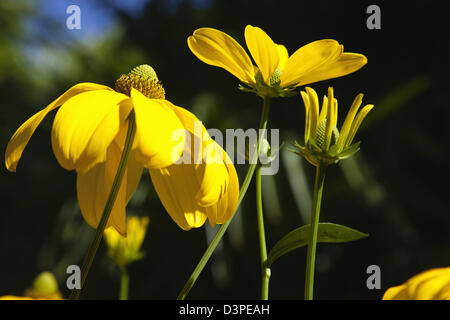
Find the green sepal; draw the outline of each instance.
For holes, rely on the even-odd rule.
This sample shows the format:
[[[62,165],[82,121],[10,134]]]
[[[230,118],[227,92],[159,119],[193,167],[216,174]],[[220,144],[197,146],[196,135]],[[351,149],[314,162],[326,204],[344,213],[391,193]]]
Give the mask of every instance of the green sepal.
[[[294,229],[277,242],[268,255],[267,262],[267,267],[269,268],[275,260],[287,253],[296,249],[307,245],[310,237],[310,224]],[[368,234],[359,231],[342,225],[331,223],[319,223],[318,230],[317,241],[327,243],[340,243],[354,241],[368,236]]]
[[[358,142],[353,144],[341,152],[338,156],[340,160],[348,158],[355,154],[355,153],[359,151],[361,142]]]

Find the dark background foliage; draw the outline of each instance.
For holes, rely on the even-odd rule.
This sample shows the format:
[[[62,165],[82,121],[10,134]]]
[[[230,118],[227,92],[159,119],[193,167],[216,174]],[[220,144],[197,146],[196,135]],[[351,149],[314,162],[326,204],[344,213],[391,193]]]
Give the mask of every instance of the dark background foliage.
[[[450,114],[446,87],[448,76],[447,28],[442,1],[377,2],[381,9],[381,30],[368,30],[366,25],[368,1],[244,1],[228,0],[130,1],[125,5],[119,1],[24,1],[2,0],[0,4],[0,140],[2,164],[7,143],[19,125],[74,84],[87,81],[113,86],[115,79],[138,64],[147,63],[155,68],[166,89],[167,99],[194,112],[210,128],[256,128],[262,106],[260,99],[237,90],[238,81],[226,71],[203,64],[188,49],[186,39],[196,28],[208,26],[225,31],[244,45],[243,31],[247,24],[261,27],[278,43],[284,44],[291,54],[302,45],[318,39],[333,38],[344,44],[346,51],[366,54],[369,62],[362,70],[344,77],[311,85],[321,96],[332,85],[339,102],[339,117],[342,121],[356,93],[365,92],[364,102],[376,105],[357,135],[363,146],[357,156],[330,168],[327,176],[321,220],[343,224],[371,234],[367,239],[344,244],[319,244],[315,297],[322,299],[379,299],[388,287],[399,284],[420,271],[450,265],[448,178],[448,147]],[[82,219],[76,201],[75,174],[59,167],[51,151],[50,136],[53,112],[37,130],[24,153],[16,173],[9,173],[3,165],[0,169],[0,294],[22,294],[40,271],[50,270],[55,273],[63,293],[67,296],[65,267],[80,263],[93,232]],[[130,267],[131,280],[130,299],[174,299],[197,263],[215,231],[208,226],[187,232],[182,231],[165,212],[153,189],[148,175],[144,174],[141,184],[129,206],[128,214],[149,216],[151,220],[144,246],[146,258]],[[257,299],[259,295],[259,255],[253,184],[223,241],[188,296],[192,299]],[[268,249],[287,232],[308,222],[314,167],[283,149],[279,174],[263,179]],[[290,253],[273,264],[269,296],[274,299],[303,299],[305,251],[305,247]],[[269,128],[279,128],[284,141],[301,140],[304,128],[304,107],[297,97],[273,100]],[[101,246],[82,297],[88,299],[113,299],[117,297],[119,281],[118,272]],[[82,11],[82,30],[67,30],[65,8],[70,4],[78,4]],[[368,290],[366,268],[373,264],[381,266],[381,290]],[[246,167],[238,165],[241,182]]]

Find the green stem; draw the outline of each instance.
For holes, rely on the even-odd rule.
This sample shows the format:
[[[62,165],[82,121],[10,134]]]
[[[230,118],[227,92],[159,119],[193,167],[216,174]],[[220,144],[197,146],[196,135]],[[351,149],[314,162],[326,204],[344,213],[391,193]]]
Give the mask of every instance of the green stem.
[[[317,240],[318,229],[320,213],[321,202],[324,183],[325,178],[326,164],[319,163],[316,169],[315,181],[313,198],[311,218],[311,224],[310,222],[311,229],[307,252],[307,262],[305,280],[305,300],[313,300],[314,275]]]
[[[80,289],[73,289],[70,295],[70,299],[78,299],[85,282],[100,243],[112,209],[114,205],[125,171],[131,149],[133,142],[136,129],[134,113],[133,110],[129,117],[129,121],[127,134],[123,150],[116,174],[105,206],[99,223],[95,232],[95,234],[83,262],[81,270],[81,283]]]
[[[119,295],[119,299],[122,300],[128,300],[129,279],[129,276],[127,272],[125,267],[124,267],[120,269],[121,274],[120,291]]]
[[[234,215],[220,227],[213,239],[204,253],[202,257],[177,297],[178,300],[184,300],[195,283],[203,269],[225,233],[234,216]],[[254,173],[257,165],[259,152],[256,152],[251,161],[245,177],[240,189],[237,207],[236,210],[238,209],[245,195]],[[263,104],[263,108],[259,125],[259,129],[265,130],[267,126],[269,110],[270,110],[270,99],[265,97]],[[257,150],[259,151],[261,146],[259,135],[258,133]]]
[[[267,257],[267,253],[265,237],[264,222],[262,202],[261,177],[261,165],[257,165],[255,174],[256,194],[256,204],[257,214],[258,230],[260,247],[261,265],[261,300],[268,300],[270,269],[266,267]]]

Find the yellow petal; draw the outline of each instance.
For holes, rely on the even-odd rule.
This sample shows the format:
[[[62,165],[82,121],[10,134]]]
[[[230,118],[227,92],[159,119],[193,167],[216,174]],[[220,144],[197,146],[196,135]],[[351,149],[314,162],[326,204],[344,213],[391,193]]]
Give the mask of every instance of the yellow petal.
[[[311,113],[310,109],[311,109],[310,103],[308,95],[305,91],[301,91],[301,96],[303,100],[305,108],[305,127],[304,140],[305,146],[309,140],[310,135],[311,121]]]
[[[270,85],[269,81],[271,76],[279,64],[279,48],[265,32],[260,28],[247,25],[245,29],[245,38],[247,46],[255,62],[259,68],[262,74],[265,84]]]
[[[5,154],[5,163],[8,170],[13,172],[15,171],[19,160],[26,146],[34,132],[38,126],[49,112],[62,105],[69,99],[81,93],[96,90],[112,90],[111,88],[101,85],[93,83],[81,83],[72,87],[45,108],[31,117],[17,129],[8,144]]]
[[[200,153],[203,157],[198,158],[199,162],[194,164],[192,154],[198,152],[192,149],[195,144],[190,142],[194,137],[194,132],[190,134],[185,147],[183,157],[187,162],[183,162],[158,170],[149,170],[155,188],[165,208],[174,221],[184,230],[188,230],[193,227],[201,227],[208,216],[212,225],[228,220],[236,209],[239,186],[235,169],[231,161],[224,150],[211,139],[202,125],[200,129],[193,129],[192,121],[198,119],[186,110],[176,107],[175,108],[185,124],[188,131],[198,131],[204,133],[203,140],[199,142]],[[202,135],[196,132],[196,138]]]
[[[239,182],[237,174],[235,168],[230,159],[228,158],[230,161],[226,161],[226,165],[228,173],[228,185],[226,190],[224,194],[217,203],[209,207],[205,208],[208,219],[212,227],[216,224],[222,224],[228,221],[232,217],[235,212],[237,208],[238,201],[239,195]]]
[[[363,67],[367,63],[367,59],[364,55],[353,53],[342,53],[337,60],[332,61],[328,62],[316,69],[309,73],[303,75],[296,86],[304,85],[320,81],[339,77],[347,75],[356,71]]]
[[[182,153],[182,149],[176,152],[178,146],[184,143],[184,135],[177,134],[179,131],[184,132],[184,128],[181,122],[171,107],[172,105],[169,101],[158,99],[149,99],[137,90],[132,88],[131,93],[131,98],[133,102],[136,122],[136,133],[133,148],[136,152],[136,157],[145,167],[154,169],[168,166],[174,163]]]
[[[282,72],[282,70],[283,70],[287,61],[289,57],[288,52],[285,46],[283,45],[278,44],[277,47],[279,58],[279,62],[278,66]]]
[[[374,105],[366,105],[356,116],[356,117],[353,122],[349,133],[347,138],[345,142],[345,147],[349,146],[352,142],[362,122],[367,115],[374,107]]]
[[[32,297],[22,296],[6,295],[4,296],[0,296],[0,300],[37,300],[39,299],[30,298]],[[42,300],[44,300],[43,298]]]
[[[444,268],[436,268],[428,270],[418,274],[411,278],[402,285],[388,289],[384,295],[382,300],[442,300],[450,298],[450,267]]]
[[[112,140],[121,132],[123,134],[119,135],[124,139],[118,145],[122,146],[124,145],[128,124],[127,120],[131,110],[132,110],[133,106],[130,98],[122,101],[110,111],[98,125],[80,158],[76,166],[78,172],[86,171],[98,163],[106,160],[106,151]],[[124,127],[124,129],[120,129],[120,127]]]
[[[314,70],[327,62],[338,58],[343,49],[342,48],[337,41],[330,39],[325,39],[312,42],[300,48],[293,54],[289,58],[286,62],[281,79],[281,87],[298,86],[303,77],[314,71]]]
[[[122,153],[121,148],[114,141],[108,149],[106,161],[98,164],[85,173],[78,173],[77,178],[77,193],[79,205],[83,216],[87,223],[94,228],[97,227],[107,201]],[[112,226],[122,235],[126,236],[126,206],[138,185],[142,174],[143,165],[136,161],[133,151],[131,152],[119,191],[106,227]]]
[[[53,123],[52,134],[52,146],[55,156],[62,167],[68,170],[76,169],[79,172],[84,172],[97,163],[105,161],[106,151],[111,142],[115,137],[119,130],[120,123],[124,121],[125,113],[121,116],[120,107],[121,102],[130,99],[125,95],[114,91],[100,90],[82,93],[70,99],[60,107],[56,115]],[[91,141],[91,145],[87,148]]]
[[[189,37],[187,41],[190,49],[200,60],[210,65],[216,66],[225,69],[243,82],[249,84],[255,84],[255,77],[253,71],[253,65],[248,55],[238,42],[223,32],[212,28],[201,28],[194,31],[193,35]]]
[[[332,133],[333,125],[334,127],[337,119],[337,114],[334,113],[335,109],[334,104],[335,106],[334,92],[332,87],[328,87],[328,97],[327,112],[327,116],[325,132],[325,149],[328,150],[330,145]]]
[[[200,186],[195,170],[196,165],[192,164],[175,164],[169,167],[161,169],[149,169],[150,176],[156,191],[164,207],[173,220],[184,230],[189,230],[194,227],[201,227],[204,223],[207,217],[203,207],[199,206],[196,201],[195,197]]]
[[[400,286],[398,286],[390,288],[386,291],[382,298],[384,300],[404,300],[408,299],[406,288],[405,284]]]
[[[183,156],[184,163],[188,163],[197,165],[195,171],[200,185],[195,196],[198,205],[206,207],[212,205],[217,202],[226,190],[228,183],[228,175],[227,170],[224,164],[227,158],[226,152],[210,137],[206,129],[198,118],[186,109],[172,105],[169,105],[178,117],[187,131],[191,134],[184,147]]]
[[[225,152],[216,142],[212,141],[202,149],[203,156],[195,171],[200,185],[196,194],[195,199],[200,206],[208,207],[216,203],[224,194],[227,190],[229,179],[227,167],[224,164],[224,158]]]
[[[363,94],[361,93],[357,95],[357,96],[354,100],[350,109],[348,112],[343,124],[342,127],[338,140],[338,151],[342,150],[346,142],[347,138],[350,133],[351,126],[359,108],[362,102]]]
[[[310,137],[314,137],[316,134],[316,130],[318,125],[320,121],[319,112],[319,100],[317,94],[315,90],[309,87],[305,87],[306,91],[307,92],[310,104],[310,118],[311,116],[310,125]],[[323,106],[322,109],[323,111]]]

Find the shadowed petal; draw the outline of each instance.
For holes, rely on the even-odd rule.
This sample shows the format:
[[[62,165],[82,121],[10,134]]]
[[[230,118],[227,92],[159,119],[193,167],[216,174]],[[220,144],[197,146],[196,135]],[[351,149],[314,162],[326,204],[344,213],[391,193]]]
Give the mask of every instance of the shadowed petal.
[[[189,139],[186,140],[183,153],[183,162],[190,164],[195,167],[195,172],[199,182],[199,186],[195,195],[195,199],[200,206],[209,206],[217,202],[226,190],[228,183],[228,176],[226,168],[224,164],[226,157],[226,153],[209,135],[202,123],[194,114],[183,108],[171,104],[169,106],[177,115],[185,128],[190,134]]]
[[[226,166],[228,173],[228,180],[229,182],[226,191],[219,201],[213,205],[205,208],[211,226],[214,227],[215,224],[222,224],[228,221],[232,217],[235,212],[237,208],[239,193],[239,182],[237,174],[234,166],[231,162],[231,160],[227,157],[230,161],[226,162]]]
[[[196,165],[190,164],[176,164],[169,167],[161,169],[149,169],[150,176],[156,191],[164,207],[174,221],[184,230],[188,230],[192,228],[203,226],[207,216],[202,207],[198,205],[195,199],[196,193],[200,186],[195,170]]]
[[[98,226],[111,189],[114,178],[116,174],[122,151],[115,141],[108,147],[106,161],[98,164],[85,173],[78,173],[77,178],[77,192],[78,200],[82,214],[87,223],[94,228]],[[138,185],[142,175],[143,166],[135,158],[133,152],[131,152],[123,178],[114,206],[112,210],[106,227],[112,226],[122,235],[126,236],[126,205],[131,198]]]

